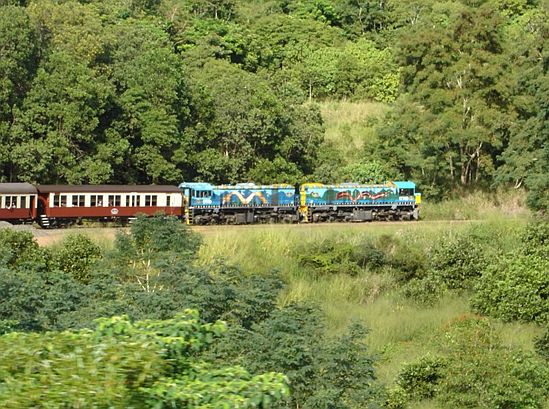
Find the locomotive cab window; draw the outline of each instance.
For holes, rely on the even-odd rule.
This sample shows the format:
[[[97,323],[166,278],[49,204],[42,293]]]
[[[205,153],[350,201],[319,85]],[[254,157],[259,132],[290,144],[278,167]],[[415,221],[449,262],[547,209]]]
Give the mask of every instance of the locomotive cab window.
[[[404,189],[400,189],[399,194],[401,196],[414,196],[414,189],[410,188],[402,188]]]
[[[212,196],[212,192],[211,191],[201,190],[193,190],[192,192],[192,196],[199,198],[208,198]]]

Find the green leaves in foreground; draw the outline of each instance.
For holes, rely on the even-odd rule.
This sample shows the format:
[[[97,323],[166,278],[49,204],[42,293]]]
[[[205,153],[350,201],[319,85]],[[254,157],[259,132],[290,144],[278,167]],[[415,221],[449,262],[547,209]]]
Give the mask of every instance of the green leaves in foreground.
[[[197,311],[188,310],[172,319],[163,321],[150,320],[131,323],[125,316],[99,320],[95,331],[66,332],[38,334],[11,333],[0,337],[0,400],[5,408],[58,407],[162,408],[265,408],[288,393],[285,377],[275,372],[255,376],[240,367],[212,366],[199,358],[203,350],[225,331],[225,324],[220,321],[208,324],[200,323]]]

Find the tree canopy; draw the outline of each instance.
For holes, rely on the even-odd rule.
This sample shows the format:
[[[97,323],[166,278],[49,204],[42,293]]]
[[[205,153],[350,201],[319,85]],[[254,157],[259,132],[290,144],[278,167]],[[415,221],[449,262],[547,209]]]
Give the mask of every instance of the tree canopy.
[[[48,183],[173,183],[196,180],[218,183],[242,181],[296,183],[317,178],[332,182],[344,180],[337,150],[324,141],[323,120],[316,103],[329,100],[374,101],[387,104],[387,112],[375,127],[375,137],[365,148],[362,156],[384,164],[389,178],[411,178],[431,197],[445,197],[456,191],[502,186],[528,189],[528,204],[535,210],[547,209],[548,136],[547,91],[548,10],[546,1],[515,0],[405,1],[303,0],[294,1],[192,0],[118,1],[95,0],[31,0],[0,2],[0,180]]]

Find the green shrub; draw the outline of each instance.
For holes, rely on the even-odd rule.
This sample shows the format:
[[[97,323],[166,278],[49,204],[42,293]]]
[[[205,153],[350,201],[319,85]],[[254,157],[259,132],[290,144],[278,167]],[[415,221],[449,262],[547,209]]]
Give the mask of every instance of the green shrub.
[[[549,361],[549,325],[544,332],[544,333],[537,337],[534,344],[536,352],[542,357],[546,360]]]
[[[385,402],[384,407],[388,409],[404,409],[408,406],[409,398],[406,392],[399,386],[398,386],[387,389],[387,397]]]
[[[384,258],[385,264],[393,268],[397,277],[401,281],[408,281],[414,278],[423,277],[428,266],[426,254],[422,248],[394,235],[382,235],[377,240],[375,244],[376,248],[384,253]]]
[[[287,395],[286,377],[276,372],[254,375],[238,366],[213,365],[203,359],[204,350],[226,330],[223,322],[202,323],[196,311],[187,310],[170,320],[130,322],[126,317],[103,318],[97,321],[94,331],[34,333],[27,334],[15,333],[0,336],[0,400],[4,408],[29,408],[34,407],[65,408],[176,408],[268,408]]]
[[[378,392],[374,385],[375,379],[374,360],[366,344],[367,331],[361,324],[352,324],[347,331],[338,337],[330,338],[326,335],[326,328],[320,309],[312,305],[292,304],[282,308],[273,310],[270,316],[263,321],[252,326],[250,330],[228,332],[227,337],[219,342],[212,353],[222,362],[232,362],[243,366],[251,372],[267,372],[275,370],[285,373],[288,377],[291,393],[290,399],[279,408],[295,408],[300,407],[309,409],[324,408],[365,408],[378,399]]]
[[[520,241],[523,243],[524,254],[529,255],[533,255],[545,258],[549,258],[549,222],[542,220],[538,220],[530,223],[525,228]]]
[[[447,235],[441,238],[431,253],[431,265],[434,272],[450,289],[464,289],[471,288],[479,277],[481,276],[486,266],[490,264],[489,253],[486,248],[488,244],[488,238],[475,234],[474,228],[454,236]]]
[[[49,265],[51,258],[48,251],[39,247],[33,236],[30,232],[11,230],[13,229],[0,229],[0,265],[18,267],[24,264],[40,264]]]
[[[372,269],[377,269],[383,266],[386,262],[385,257],[385,253],[380,249],[376,245],[370,238],[364,238],[353,246],[350,256],[351,260],[356,263],[362,268],[368,267]]]
[[[542,408],[549,395],[549,370],[546,364],[532,355],[503,346],[494,325],[488,321],[475,318],[464,318],[451,325],[445,333],[442,342],[442,351],[447,363],[444,375],[441,381],[437,399],[443,407],[460,408],[508,408],[519,409]]]
[[[301,266],[310,269],[318,275],[343,274],[347,274],[353,276],[357,274],[360,270],[359,265],[352,259],[354,248],[350,243],[342,243],[332,239],[313,243],[309,243],[299,248],[298,261]]]
[[[19,323],[18,321],[14,320],[0,320],[0,335],[2,335],[10,332],[15,331]]]
[[[407,365],[403,369],[398,375],[396,383],[410,398],[417,400],[432,398],[437,393],[440,382],[444,375],[445,361],[441,358],[428,355],[421,358],[418,362]]]
[[[405,366],[396,379],[395,385],[390,389],[386,406],[393,409],[402,409],[413,403],[415,407],[423,407],[421,402],[427,399],[437,401],[438,407],[449,408],[496,408],[541,409],[549,395],[549,369],[546,364],[536,356],[504,346],[499,336],[497,328],[490,321],[472,316],[464,316],[447,326],[442,333],[435,337],[436,356],[424,356],[418,362]]]
[[[546,322],[549,317],[549,259],[542,258],[535,256],[520,256],[507,255],[494,265],[487,268],[482,280],[479,280],[475,288],[475,293],[471,301],[473,308],[479,312],[508,321],[516,320],[530,322],[528,321]]]
[[[54,259],[58,267],[63,271],[71,275],[77,280],[85,283],[89,281],[93,264],[102,257],[101,248],[85,235],[79,234],[72,234],[65,237],[60,246],[54,252]]]
[[[446,284],[434,275],[429,273],[425,278],[419,279],[413,279],[401,286],[399,292],[406,298],[420,305],[433,305],[442,298],[444,294],[448,291]]]

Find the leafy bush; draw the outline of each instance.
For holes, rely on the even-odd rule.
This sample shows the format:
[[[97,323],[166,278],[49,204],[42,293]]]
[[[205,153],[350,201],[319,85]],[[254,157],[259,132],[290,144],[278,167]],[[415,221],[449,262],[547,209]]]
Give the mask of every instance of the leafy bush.
[[[353,246],[350,256],[350,260],[356,263],[362,268],[367,268],[377,269],[383,266],[386,262],[385,253],[380,249],[376,245],[371,239],[367,238],[361,240]]]
[[[524,254],[529,255],[538,256],[544,258],[549,258],[549,222],[540,219],[536,221],[529,223],[526,227],[522,235],[521,241],[523,244],[523,248]]]
[[[427,355],[421,358],[418,362],[406,365],[399,374],[396,382],[397,386],[403,390],[410,398],[418,400],[432,398],[438,391],[438,385],[444,375],[445,362],[442,358]]]
[[[354,250],[353,246],[349,243],[341,243],[334,240],[327,240],[320,242],[308,243],[298,249],[298,261],[301,266],[310,269],[318,275],[343,274],[355,275],[359,272],[360,268],[358,264],[352,258]]]
[[[12,242],[25,244],[12,247],[32,250],[20,250],[21,256],[13,259],[11,249],[6,250],[13,265],[0,266],[0,321],[11,322],[9,329],[28,331],[58,330],[91,327],[97,317],[126,314],[134,320],[151,319],[167,319],[186,308],[200,308],[204,320],[211,321],[221,319],[247,328],[267,318],[276,305],[277,297],[283,285],[282,280],[274,274],[265,276],[245,275],[238,269],[219,261],[208,267],[196,267],[191,263],[200,242],[195,234],[182,226],[180,222],[169,218],[159,217],[150,219],[139,219],[128,234],[119,237],[114,250],[101,260],[100,249],[87,238],[81,235],[69,236],[60,246],[45,250],[40,249],[29,235],[11,235]],[[49,262],[26,260],[25,251],[49,257]]]
[[[48,264],[50,260],[48,252],[40,248],[34,238],[31,232],[19,231],[8,229],[0,229],[0,265],[16,267],[26,263],[32,263],[34,264],[42,262]]]
[[[374,361],[365,344],[366,330],[357,324],[350,327],[348,332],[337,338],[331,339],[326,336],[326,329],[319,308],[307,305],[293,304],[280,309],[275,309],[267,319],[252,326],[251,330],[243,331],[229,331],[227,338],[221,340],[212,353],[221,362],[232,362],[243,366],[251,372],[281,371],[288,376],[291,393],[290,398],[279,408],[300,407],[311,409],[316,408],[337,408],[366,407],[378,398],[373,385],[375,380]]]
[[[440,392],[437,397],[443,406],[456,408],[467,407],[515,408],[542,408],[548,395],[549,385],[549,370],[545,364],[532,355],[507,348],[502,345],[495,328],[489,321],[472,318],[466,318],[453,324],[444,335],[442,347],[447,364],[445,373],[440,385]]]
[[[447,327],[438,339],[437,357],[428,356],[404,368],[397,378],[395,387],[390,390],[387,406],[394,409],[403,409],[407,404],[427,399],[435,399],[440,407],[463,408],[542,408],[549,395],[549,369],[545,363],[535,356],[503,346],[496,329],[489,321],[467,316],[460,318]]]
[[[306,243],[298,248],[298,261],[302,267],[312,268],[318,275],[339,274],[355,275],[362,269],[378,270],[385,266],[392,267],[401,280],[406,280],[423,275],[427,264],[426,255],[421,249],[393,236],[384,235],[375,241],[368,237],[363,237],[356,243],[352,243],[346,238],[335,238],[318,242]]]
[[[154,217],[139,216],[132,224],[128,233],[120,233],[115,239],[115,248],[113,256],[130,264],[137,261],[148,263],[153,262],[162,265],[166,258],[167,253],[170,253],[170,261],[193,259],[201,244],[201,237],[197,234],[192,232],[188,227],[175,217],[168,217],[159,215]]]
[[[0,320],[0,335],[1,335],[14,331],[17,327],[19,323],[15,320]]]
[[[448,290],[448,289],[445,283],[433,274],[428,274],[425,278],[419,279],[413,279],[401,286],[399,292],[406,298],[420,305],[434,305]]]
[[[475,287],[475,293],[471,302],[474,309],[485,314],[508,321],[514,320],[544,322],[549,318],[549,259],[532,256],[519,255],[519,256],[508,255],[494,265],[487,268],[482,278]]]
[[[537,337],[534,344],[536,352],[542,357],[546,360],[549,361],[549,325],[541,336]]]
[[[489,253],[487,250],[487,237],[481,234],[473,228],[454,236],[443,237],[432,250],[431,255],[431,265],[436,275],[452,289],[456,289],[471,288],[479,277],[481,276],[486,266],[490,264]]]
[[[3,352],[0,358],[0,398],[5,408],[44,407],[103,407],[120,408],[177,407],[213,409],[223,407],[266,408],[287,394],[286,380],[282,374],[273,372],[255,376],[240,367],[213,366],[201,358],[204,349],[226,330],[222,322],[203,324],[196,311],[188,310],[170,320],[131,322],[123,316],[99,320],[94,331],[30,334],[13,333],[0,337],[0,347]]]
[[[91,269],[95,262],[102,258],[102,253],[101,248],[85,235],[79,234],[72,234],[65,237],[62,242],[60,247],[56,248],[54,252],[54,259],[58,267],[64,272],[72,275],[77,280],[85,283],[89,281],[92,272]]]
[[[395,236],[383,235],[378,238],[376,243],[376,247],[385,254],[385,263],[393,268],[400,281],[407,281],[416,278],[423,277],[427,268],[427,258],[423,249]]]
[[[15,269],[0,268],[0,320],[16,321],[17,325],[12,329],[28,331],[54,330],[63,328],[61,323],[63,316],[77,310],[89,301],[85,296],[83,287],[69,275],[58,270],[47,270],[40,268],[32,268],[28,267]]]

